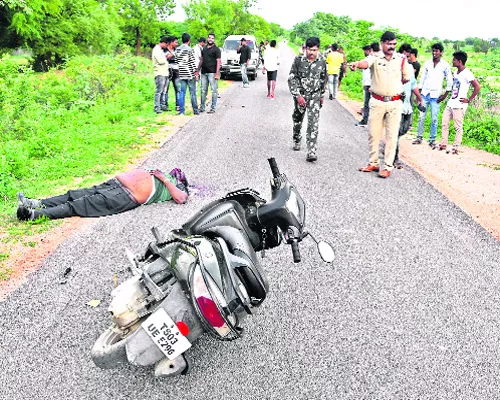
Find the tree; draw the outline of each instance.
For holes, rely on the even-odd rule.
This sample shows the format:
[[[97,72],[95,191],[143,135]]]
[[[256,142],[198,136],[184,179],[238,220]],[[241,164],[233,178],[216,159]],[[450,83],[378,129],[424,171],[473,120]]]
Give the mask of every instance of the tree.
[[[486,54],[487,54],[490,48],[491,48],[491,44],[489,40],[485,40],[477,38],[476,38],[473,45],[474,51],[478,52],[482,52]]]
[[[136,50],[136,55],[140,54],[142,43],[158,43],[161,30],[161,25],[160,21],[165,21],[169,15],[173,13],[175,6],[175,0],[105,0],[110,7],[114,7],[121,20],[121,26],[126,42],[133,42]]]
[[[231,34],[254,34],[258,40],[267,39],[274,33],[270,25],[261,17],[250,13],[249,9],[255,4],[255,0],[191,0],[188,4],[183,6],[187,16],[188,32],[195,36],[206,35],[211,32],[215,34],[217,38],[223,38]],[[274,29],[279,32],[280,28],[278,24],[274,24]]]
[[[33,0],[29,2],[18,0],[4,0],[4,5],[6,20],[9,24],[8,30],[11,36],[17,35],[19,41],[31,48],[40,66],[46,67],[61,61],[68,56],[85,53],[102,52],[108,52],[115,47],[119,40],[120,33],[109,12],[96,0]]]

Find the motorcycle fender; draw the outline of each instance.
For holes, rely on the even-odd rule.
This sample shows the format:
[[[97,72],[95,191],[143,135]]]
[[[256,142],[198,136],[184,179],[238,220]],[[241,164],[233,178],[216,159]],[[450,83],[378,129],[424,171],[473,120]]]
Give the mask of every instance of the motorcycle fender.
[[[159,304],[155,311],[159,308],[163,308],[172,319],[176,322],[180,320],[184,321],[188,326],[190,331],[186,338],[192,343],[198,339],[203,332],[203,328],[192,307],[190,299],[186,297],[179,283],[177,283],[173,288],[172,292]],[[164,354],[151,339],[141,326],[127,339],[126,350],[127,358],[130,364],[137,366],[149,366],[165,358]],[[145,317],[140,321],[142,322],[148,317]]]

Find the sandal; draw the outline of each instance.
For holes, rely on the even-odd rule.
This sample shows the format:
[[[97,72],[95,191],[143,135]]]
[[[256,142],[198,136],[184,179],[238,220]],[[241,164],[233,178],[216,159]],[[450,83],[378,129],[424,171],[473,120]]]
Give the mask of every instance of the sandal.
[[[439,148],[440,152],[442,150],[447,150],[447,145],[441,144],[440,143]]]
[[[454,147],[453,147],[451,151],[451,155],[452,154],[458,155],[458,149]]]

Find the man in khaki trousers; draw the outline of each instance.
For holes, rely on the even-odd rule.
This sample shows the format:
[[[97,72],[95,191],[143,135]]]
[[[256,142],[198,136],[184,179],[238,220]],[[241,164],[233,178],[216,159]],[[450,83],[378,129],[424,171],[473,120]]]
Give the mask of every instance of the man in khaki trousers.
[[[371,98],[369,104],[369,118],[368,122],[369,132],[369,145],[370,149],[368,165],[359,169],[363,172],[379,172],[379,177],[388,178],[394,166],[394,160],[403,105],[401,95],[403,91],[403,83],[407,82],[413,72],[405,57],[395,51],[397,41],[394,32],[386,31],[381,37],[381,46],[382,54],[377,55],[355,62],[350,65],[351,70],[371,68]],[[387,134],[384,156],[384,167],[381,171],[379,163],[379,143],[384,130],[384,120]]]

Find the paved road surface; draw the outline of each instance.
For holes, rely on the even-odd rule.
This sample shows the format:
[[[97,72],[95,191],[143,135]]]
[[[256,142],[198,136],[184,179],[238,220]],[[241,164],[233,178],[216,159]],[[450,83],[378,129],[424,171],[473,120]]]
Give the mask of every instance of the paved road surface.
[[[500,295],[500,244],[408,167],[386,180],[356,170],[367,161],[367,130],[354,127],[354,118],[335,101],[326,101],[321,113],[318,163],[305,163],[305,152],[291,151],[292,103],[285,83],[293,55],[284,51],[275,102],[266,99],[265,79],[261,74],[248,90],[238,82],[225,91],[216,114],[194,118],[146,162],[145,166],[166,169],[176,166],[183,168],[192,182],[203,189],[185,205],[157,204],[98,220],[66,240],[25,284],[0,305],[0,399],[419,399],[497,399],[499,395]],[[307,225],[318,236],[332,241],[338,255],[333,266],[321,262],[310,240],[302,244],[303,263],[293,264],[289,247],[270,251],[264,264],[273,290],[257,314],[248,323],[245,338],[228,344],[203,337],[192,349],[195,365],[190,375],[169,380],[154,378],[151,370],[130,367],[102,372],[93,365],[89,352],[94,341],[108,324],[106,311],[115,272],[121,280],[127,278],[125,246],[139,253],[151,239],[150,227],[157,224],[163,232],[176,227],[207,202],[238,188],[249,186],[269,197],[267,157],[274,156],[282,169],[299,188],[307,204]],[[59,276],[69,266],[73,271],[67,284],[59,284]],[[94,298],[103,301],[95,310],[85,304]]]

